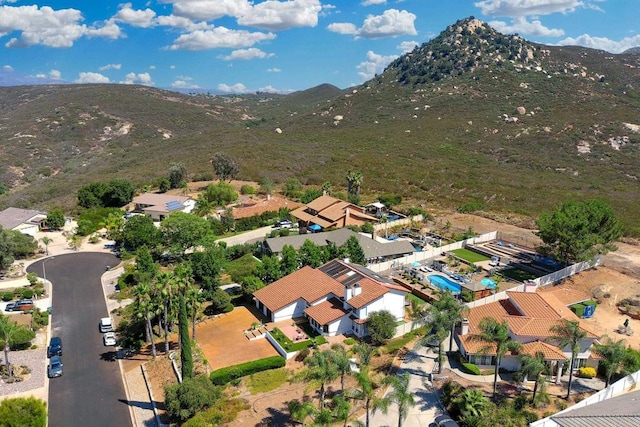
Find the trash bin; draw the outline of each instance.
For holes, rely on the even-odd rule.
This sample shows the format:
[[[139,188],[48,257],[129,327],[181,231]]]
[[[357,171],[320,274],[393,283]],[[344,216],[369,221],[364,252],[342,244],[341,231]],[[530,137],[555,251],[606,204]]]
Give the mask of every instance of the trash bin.
[[[53,306],[52,308],[51,306],[47,308],[47,312],[50,314],[52,314],[53,310]]]

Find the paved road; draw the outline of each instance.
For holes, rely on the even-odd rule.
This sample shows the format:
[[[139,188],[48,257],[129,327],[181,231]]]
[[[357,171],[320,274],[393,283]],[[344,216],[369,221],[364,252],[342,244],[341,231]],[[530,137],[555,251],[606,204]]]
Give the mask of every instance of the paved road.
[[[100,279],[107,265],[117,265],[120,261],[111,254],[99,253],[76,253],[61,255],[36,262],[28,267],[27,271],[46,276],[53,286],[53,296],[52,335],[61,336],[63,343],[64,376],[49,381],[49,427],[63,427],[79,425],[90,425],[94,427],[131,426],[131,419],[125,391],[117,362],[104,360],[105,353],[109,353],[112,348],[103,347],[102,336],[98,331],[99,318],[108,315]]]

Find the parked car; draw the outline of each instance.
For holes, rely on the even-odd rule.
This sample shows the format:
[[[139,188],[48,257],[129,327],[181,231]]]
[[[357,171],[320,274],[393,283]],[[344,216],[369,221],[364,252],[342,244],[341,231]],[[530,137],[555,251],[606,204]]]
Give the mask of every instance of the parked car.
[[[445,414],[441,414],[436,417],[434,421],[435,426],[440,427],[458,427],[458,423],[454,421],[451,417]]]
[[[109,317],[103,317],[105,318],[101,318],[99,324],[99,328],[100,332],[104,333],[107,332],[112,332],[113,330],[113,326],[112,319]]]
[[[104,346],[115,346],[117,343],[116,336],[114,332],[108,332],[104,334],[103,339]]]
[[[60,377],[63,373],[63,367],[62,360],[60,356],[53,356],[50,360],[47,370],[47,374],[49,378]]]
[[[278,221],[273,225],[273,228],[291,228],[293,225],[292,221],[291,221],[287,219],[283,219]]]
[[[47,348],[47,357],[52,358],[50,357],[57,356],[62,356],[62,342],[60,337],[52,337],[50,340],[49,346]]]
[[[33,308],[34,308],[34,304],[32,300],[28,299],[24,299],[18,301],[14,303],[10,303],[5,307],[5,311],[27,311]]]

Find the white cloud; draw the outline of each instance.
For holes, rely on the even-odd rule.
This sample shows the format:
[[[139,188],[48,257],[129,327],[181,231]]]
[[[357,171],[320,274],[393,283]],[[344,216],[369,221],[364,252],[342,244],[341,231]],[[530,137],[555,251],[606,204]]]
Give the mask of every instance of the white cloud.
[[[151,65],[150,64],[149,69],[154,70],[157,68],[155,65]]]
[[[377,5],[382,4],[386,4],[386,0],[366,0],[362,2],[363,7],[364,6]]]
[[[55,80],[61,80],[61,72],[58,70],[53,69],[49,71],[48,76],[50,79]]]
[[[171,15],[167,16],[160,16],[156,18],[157,25],[167,26],[175,28],[185,29],[189,31],[194,31],[200,29],[202,30],[213,27],[206,23],[206,21],[200,22],[195,22],[188,18],[177,16]]]
[[[149,85],[153,85],[152,79],[149,73],[145,72],[146,73],[141,73],[135,74],[137,73],[130,72],[125,76],[125,80],[119,83],[126,84],[134,84]]]
[[[75,80],[75,83],[87,84],[96,83],[108,83],[110,82],[109,78],[99,73],[89,72],[80,72],[78,79]]]
[[[225,93],[248,93],[250,92],[244,84],[240,83],[236,83],[236,84],[230,86],[226,84],[219,84],[217,87],[218,90]]]
[[[350,23],[332,23],[327,26],[327,28],[329,31],[345,35],[352,35],[357,34],[357,28],[354,24]]]
[[[566,38],[558,42],[558,45],[575,45],[604,50],[613,53],[620,53],[630,48],[640,46],[640,34],[632,37],[626,37],[619,41],[617,41],[602,37],[593,37],[587,34],[584,34],[576,38]]]
[[[366,61],[362,62],[356,67],[359,70],[358,75],[362,78],[363,82],[372,78],[377,74],[382,72],[387,65],[392,61],[397,58],[397,55],[393,55],[385,56],[377,54],[372,51],[368,51]]]
[[[185,76],[178,76],[176,80],[171,84],[171,87],[175,88],[186,89],[198,89],[201,87],[199,86],[191,83],[192,78]]]
[[[388,9],[384,11],[382,15],[368,15],[365,19],[361,28],[358,29],[353,23],[333,23],[328,26],[328,30],[341,34],[355,35],[356,37],[371,38],[378,38],[405,35],[417,35],[414,23],[416,15],[405,10]]]
[[[173,15],[195,21],[208,21],[217,19],[224,16],[239,17],[249,12],[251,8],[250,3],[246,0],[166,0],[163,2],[172,3],[173,7]]]
[[[512,17],[521,16],[547,15],[554,13],[563,13],[572,12],[578,7],[587,7],[587,4],[592,2],[582,0],[487,0],[474,3],[475,6],[481,9],[483,15]]]
[[[55,10],[48,6],[31,5],[15,7],[11,6],[0,6],[0,34],[7,34],[15,31],[20,32],[20,36],[12,38],[4,45],[9,48],[18,47],[26,47],[36,45],[43,45],[48,47],[63,48],[71,47],[75,41],[84,36],[89,37],[102,37],[114,39],[122,36],[121,32],[118,26],[112,22],[105,23],[103,27],[89,27],[80,23],[83,19],[81,11],[74,9],[65,9]]]
[[[277,31],[297,27],[315,27],[318,22],[318,16],[322,9],[322,7],[319,0],[290,0],[282,2],[278,1],[269,0],[252,6],[247,12],[238,17],[238,24],[248,26]]]
[[[534,20],[530,22],[524,17],[515,17],[511,26],[501,21],[494,21],[488,22],[492,27],[503,34],[512,34],[517,33],[521,35],[525,35],[541,37],[559,37],[564,35],[564,31],[561,29],[551,29],[546,27],[538,20]]]
[[[407,53],[412,51],[415,47],[419,45],[420,44],[416,41],[405,41],[401,43],[396,47],[403,53]]]
[[[256,58],[262,59],[272,57],[276,55],[272,53],[267,53],[259,49],[255,48],[250,48],[248,49],[241,49],[232,51],[230,55],[223,57],[223,59],[227,61],[232,60],[250,60]]]
[[[3,70],[11,72],[15,71],[14,70],[14,68],[12,66],[8,65],[4,65],[3,68]]]
[[[176,66],[172,64],[172,65],[169,66],[169,68],[173,70],[174,68],[175,70]]]
[[[261,41],[274,39],[276,36],[271,33],[250,32],[242,30],[233,30],[223,27],[217,27],[210,30],[199,30],[186,34],[180,35],[169,48],[171,50],[193,50],[191,51],[219,48],[240,48],[250,46]]]
[[[148,8],[144,10],[134,10],[131,3],[126,3],[121,5],[121,7],[114,17],[115,21],[123,22],[136,27],[148,28],[154,26],[154,19],[156,15],[155,11]]]
[[[121,64],[117,64],[113,63],[115,64],[107,64],[103,66],[99,67],[99,70],[103,71],[112,69],[116,70],[120,70],[121,68]]]
[[[276,67],[267,69],[267,72],[271,72],[278,73],[282,71],[280,68],[274,68]]]

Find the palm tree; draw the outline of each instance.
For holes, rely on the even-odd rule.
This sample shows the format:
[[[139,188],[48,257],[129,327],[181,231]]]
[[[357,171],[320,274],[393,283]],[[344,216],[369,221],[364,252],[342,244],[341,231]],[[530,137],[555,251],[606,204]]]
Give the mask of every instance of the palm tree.
[[[303,373],[304,377],[311,385],[319,387],[320,409],[324,409],[325,403],[325,396],[326,392],[325,385],[330,382],[338,378],[340,374],[333,360],[332,352],[329,350],[320,351],[316,350],[313,354],[305,359],[304,362],[307,367],[306,371]]]
[[[566,400],[570,398],[573,376],[574,362],[580,350],[580,342],[587,336],[587,332],[581,328],[578,321],[574,321],[562,320],[559,324],[553,325],[550,329],[553,335],[548,339],[558,343],[558,347],[563,348],[570,346],[571,352],[571,357],[569,369],[569,380]]]
[[[156,292],[159,298],[162,302],[163,319],[165,348],[165,354],[168,354],[169,350],[169,344],[168,340],[169,330],[169,325],[170,307],[171,309],[175,290],[174,282],[170,273],[168,272],[162,272],[155,277],[155,284]]]
[[[421,339],[420,344],[423,345],[429,345],[435,341],[438,343],[438,373],[441,373],[441,367],[443,359],[442,352],[442,344],[449,334],[450,324],[447,312],[434,310],[434,306],[430,306],[426,313],[425,321],[430,329],[428,333]]]
[[[344,393],[346,377],[351,371],[349,358],[346,351],[345,347],[339,344],[334,344],[331,348],[332,361],[339,373],[341,380],[341,391]]]
[[[522,354],[518,356],[521,362],[521,370],[526,376],[534,378],[535,383],[534,388],[532,402],[535,402],[538,389],[539,382],[542,375],[547,373],[547,366],[544,355],[540,350],[533,356],[526,354]]]
[[[348,187],[348,194],[357,196],[360,194],[361,186],[363,182],[363,173],[359,171],[354,171],[348,170],[346,176]]]
[[[364,365],[356,376],[359,388],[350,389],[347,393],[351,398],[364,401],[365,417],[365,427],[369,427],[371,410],[382,409],[386,414],[388,405],[388,401],[383,398],[378,398],[376,395],[376,389],[372,380],[370,371],[368,366]]]
[[[45,246],[45,252],[48,257],[49,254],[48,249],[48,245],[53,242],[53,240],[47,236],[45,236],[40,239],[40,240]]]
[[[145,323],[146,340],[150,342],[152,347],[152,355],[154,359],[156,356],[156,350],[150,316],[153,306],[150,292],[151,288],[149,283],[145,281],[145,282],[138,283],[134,289],[135,307],[137,316],[144,319]]]
[[[483,394],[481,390],[475,389],[466,389],[455,402],[463,418],[483,418],[486,412],[489,407],[489,401]]]
[[[9,375],[9,379],[13,379],[13,371],[11,368],[9,357],[10,347],[10,343],[15,334],[25,327],[19,325],[5,316],[0,315],[0,336],[4,341],[4,352],[6,369]]]
[[[364,343],[359,343],[353,346],[352,351],[359,356],[360,364],[362,366],[368,366],[375,351],[374,347],[367,343],[363,342]]]
[[[595,353],[599,355],[603,358],[600,362],[604,368],[605,372],[606,382],[605,387],[609,387],[612,376],[617,373],[619,369],[625,370],[626,366],[627,358],[626,342],[624,340],[614,341],[606,335],[603,339],[604,343],[594,345]]]
[[[192,328],[192,340],[196,342],[196,325],[198,314],[203,302],[205,301],[201,288],[191,285],[187,289],[185,294],[188,312],[191,314]]]
[[[486,317],[479,323],[480,332],[476,334],[471,334],[468,338],[472,341],[487,344],[480,349],[480,353],[486,353],[490,351],[494,351],[496,356],[495,363],[493,391],[494,398],[497,391],[497,382],[500,363],[503,355],[510,351],[515,351],[522,346],[519,342],[511,340],[509,336],[509,329],[506,321],[500,322],[490,317]]]
[[[415,406],[416,402],[415,402],[413,393],[409,391],[409,386],[410,374],[406,372],[397,376],[393,376],[385,378],[385,383],[390,384],[392,389],[385,397],[390,403],[394,403],[398,405],[398,427],[401,427],[404,420],[408,415],[409,408]]]

